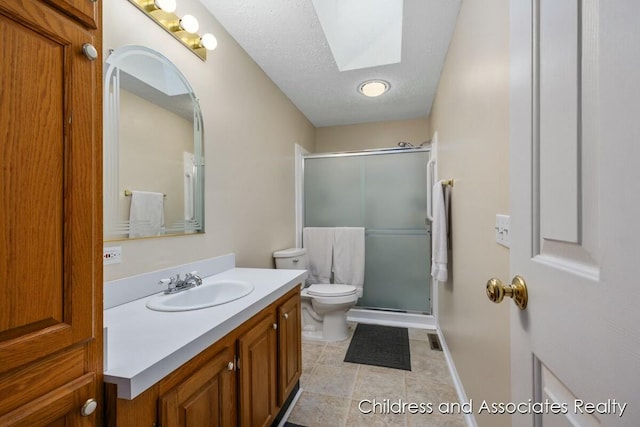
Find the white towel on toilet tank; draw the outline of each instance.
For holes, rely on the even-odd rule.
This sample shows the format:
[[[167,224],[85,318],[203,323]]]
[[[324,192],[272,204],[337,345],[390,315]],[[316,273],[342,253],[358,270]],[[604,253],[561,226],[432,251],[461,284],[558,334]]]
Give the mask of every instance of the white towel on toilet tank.
[[[337,227],[335,230],[333,244],[333,263],[334,283],[352,285],[360,288],[364,285],[365,262],[365,229],[362,227]]]
[[[303,246],[306,250],[308,266],[308,272],[307,283],[330,283],[332,264],[332,257],[334,234],[334,228],[328,227],[305,227],[303,230]]]
[[[160,235],[164,233],[164,194],[156,192],[132,191],[129,216],[130,226],[129,237],[147,237]]]

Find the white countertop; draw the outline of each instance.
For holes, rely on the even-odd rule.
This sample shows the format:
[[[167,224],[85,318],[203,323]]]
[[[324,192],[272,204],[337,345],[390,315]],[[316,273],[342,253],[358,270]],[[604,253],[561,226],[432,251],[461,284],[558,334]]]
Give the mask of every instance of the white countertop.
[[[104,311],[104,325],[107,329],[106,346],[107,369],[104,373],[104,382],[116,384],[118,397],[126,399],[134,398],[199,353],[223,337],[303,281],[307,274],[305,270],[290,270],[233,268],[205,278],[205,284],[209,280],[243,280],[252,283],[255,288],[249,295],[226,304],[197,310],[178,312],[161,312],[148,309],[145,304],[153,295],[135,300]]]

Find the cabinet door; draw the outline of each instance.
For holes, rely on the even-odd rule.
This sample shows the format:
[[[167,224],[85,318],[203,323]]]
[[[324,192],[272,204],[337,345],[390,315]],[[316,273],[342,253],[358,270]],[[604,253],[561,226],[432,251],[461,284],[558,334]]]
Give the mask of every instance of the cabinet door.
[[[58,8],[65,13],[73,17],[89,28],[97,28],[99,10],[99,6],[98,4],[100,0],[43,0]]]
[[[233,348],[227,347],[207,362],[198,370],[161,398],[161,426],[183,427],[190,426],[194,427],[205,426],[209,427],[222,426],[235,426],[237,421],[236,410],[237,403],[236,392],[236,378],[234,366],[235,353]]]
[[[301,309],[300,296],[298,292],[277,308],[279,325],[278,334],[278,371],[279,375],[278,382],[278,406],[282,406],[296,384],[301,374]]]
[[[240,374],[240,426],[269,426],[273,421],[276,415],[276,353],[277,349],[276,342],[276,333],[277,325],[274,311],[269,311],[257,324],[238,339],[239,359],[238,367]]]
[[[82,53],[83,43],[91,43],[100,49],[100,32],[88,30],[36,0],[0,0],[0,126],[0,284],[0,374],[75,344],[84,343],[88,350],[85,368],[99,370],[101,365],[100,345],[96,345],[101,329],[102,304],[101,229],[101,118],[101,60],[91,61]]]
[[[94,394],[96,383],[94,374],[89,373],[46,394],[0,417],[0,426],[7,427],[32,427],[36,426],[67,427],[88,427],[96,425],[96,412],[84,415],[82,411],[85,404]]]

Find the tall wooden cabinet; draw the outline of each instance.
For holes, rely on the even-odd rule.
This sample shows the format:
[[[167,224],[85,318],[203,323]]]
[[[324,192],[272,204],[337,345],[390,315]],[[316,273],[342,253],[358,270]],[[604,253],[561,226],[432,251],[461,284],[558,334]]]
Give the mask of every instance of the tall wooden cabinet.
[[[102,338],[102,193],[102,159],[101,58],[89,59],[82,47],[86,44],[101,49],[100,3],[89,0],[0,0],[0,228],[0,425],[97,425],[99,409],[84,417],[94,407],[89,400],[94,398],[101,408]]]

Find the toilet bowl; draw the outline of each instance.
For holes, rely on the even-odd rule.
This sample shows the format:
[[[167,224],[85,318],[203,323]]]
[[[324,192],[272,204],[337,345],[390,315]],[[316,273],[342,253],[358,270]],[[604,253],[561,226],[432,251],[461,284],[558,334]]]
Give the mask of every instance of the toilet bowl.
[[[355,286],[340,284],[313,284],[301,291],[303,319],[303,334],[306,338],[327,341],[337,341],[347,339],[349,335],[347,319],[347,313],[356,303],[359,297]]]
[[[329,341],[337,341],[349,338],[349,332],[347,320],[347,313],[356,303],[358,298],[362,296],[362,288],[345,284],[313,284],[301,290],[302,320],[302,333],[305,338],[314,340]],[[304,249],[295,248],[274,252],[274,257],[276,261],[276,268],[306,269],[306,255]]]

